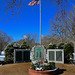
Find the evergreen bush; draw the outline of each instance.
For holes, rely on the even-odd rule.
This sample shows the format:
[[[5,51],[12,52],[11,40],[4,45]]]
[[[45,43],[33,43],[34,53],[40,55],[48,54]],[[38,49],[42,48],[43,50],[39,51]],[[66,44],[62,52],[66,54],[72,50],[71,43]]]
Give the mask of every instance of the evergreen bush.
[[[26,44],[28,43],[24,42],[21,44],[21,49],[26,49],[31,48]]]
[[[8,63],[12,63],[13,61],[14,54],[14,50],[13,45],[15,43],[10,43],[12,44],[9,44],[5,50],[5,56],[4,61]]]
[[[70,62],[68,60],[70,59],[70,55],[71,57],[73,52],[74,52],[74,49],[71,43],[68,43],[64,45],[64,51],[65,63],[66,63]]]
[[[60,43],[58,46],[58,49],[63,49],[64,47],[64,43]]]
[[[49,45],[48,48],[49,49],[56,49],[57,48],[56,44],[51,44],[53,45]]]
[[[31,68],[35,70],[36,66],[32,63],[31,64]]]
[[[5,56],[4,61],[8,63],[13,63],[14,57],[14,49],[23,49],[28,49],[29,47],[26,42],[23,42],[22,46],[21,44],[21,48],[20,47],[19,45],[14,46],[15,43],[12,43],[8,45],[5,49]]]

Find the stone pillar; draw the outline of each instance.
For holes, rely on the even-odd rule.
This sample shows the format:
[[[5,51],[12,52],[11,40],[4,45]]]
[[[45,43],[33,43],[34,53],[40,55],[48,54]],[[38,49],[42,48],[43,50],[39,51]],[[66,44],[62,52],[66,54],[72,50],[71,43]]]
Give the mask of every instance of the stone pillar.
[[[74,63],[75,61],[75,42],[73,42],[74,46],[74,50],[73,57]]]
[[[73,58],[75,61],[75,53],[73,53]]]

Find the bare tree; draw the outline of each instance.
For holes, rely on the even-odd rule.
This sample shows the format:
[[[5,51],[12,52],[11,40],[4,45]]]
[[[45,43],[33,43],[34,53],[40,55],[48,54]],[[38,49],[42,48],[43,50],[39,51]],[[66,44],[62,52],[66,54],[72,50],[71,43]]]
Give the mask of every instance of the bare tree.
[[[22,12],[21,13],[22,8],[26,6],[27,4],[28,6],[27,2],[29,1],[25,0],[1,0],[0,3],[0,7],[2,7],[2,9],[0,9],[0,10],[3,14],[4,11],[4,14],[1,19],[1,22],[5,17],[10,15],[10,19],[9,17],[6,22],[7,24],[9,22],[12,17],[13,19],[13,16],[17,14],[20,19],[20,15]],[[67,9],[69,4],[69,0],[45,0],[48,1],[47,5],[53,3],[54,6],[55,4],[58,10],[57,13],[58,18],[56,19],[60,19],[60,17],[64,17],[66,14],[66,9]],[[58,15],[62,14],[61,15],[61,16]],[[75,0],[70,0],[73,1]],[[42,0],[42,1],[43,1],[44,0]],[[25,10],[25,9],[24,8],[24,10]],[[64,14],[65,14],[65,15],[64,16]]]
[[[4,31],[0,31],[0,53],[3,49],[4,51],[4,49],[7,45],[9,43],[12,41],[12,37],[8,36]]]
[[[74,8],[70,13],[66,20],[64,21],[65,25],[65,29],[64,32],[66,37],[72,42],[73,42],[74,46],[74,53],[75,51],[75,5]]]
[[[25,36],[27,36],[26,41],[28,44],[28,45],[32,47],[33,46],[37,44],[38,43],[38,39],[37,34],[31,34],[29,33]]]
[[[61,42],[65,41],[63,40],[64,36],[64,31],[63,33],[64,26],[59,22],[61,21],[54,20],[56,21],[51,21],[51,28],[49,28],[53,31],[53,35],[61,37],[60,38]]]
[[[42,39],[42,45],[44,45],[47,49],[48,47],[48,46],[50,43],[55,44],[59,44],[60,40],[60,38],[57,34],[56,36],[54,35],[50,36],[52,35],[45,35],[47,36],[43,36]]]
[[[60,35],[60,36],[62,40],[63,43],[65,39],[65,41],[73,42],[74,46],[74,52],[75,50],[75,6],[74,8],[70,13],[70,15],[69,13],[65,19],[52,21],[52,28],[54,32],[56,35]]]
[[[21,44],[25,41],[30,47],[34,47],[32,46],[39,44],[38,41],[38,37],[36,33],[34,34],[27,33],[27,35],[23,35],[27,38],[22,37],[24,38],[16,42],[20,44]]]
[[[4,14],[0,21],[2,21],[5,17],[10,15],[9,19],[8,17],[6,22],[7,24],[10,20],[10,19],[14,18],[12,17],[17,14],[17,15],[20,19],[21,10],[23,6],[26,6],[26,0],[1,0],[0,3],[0,7],[2,7],[0,10],[3,14],[4,12]]]

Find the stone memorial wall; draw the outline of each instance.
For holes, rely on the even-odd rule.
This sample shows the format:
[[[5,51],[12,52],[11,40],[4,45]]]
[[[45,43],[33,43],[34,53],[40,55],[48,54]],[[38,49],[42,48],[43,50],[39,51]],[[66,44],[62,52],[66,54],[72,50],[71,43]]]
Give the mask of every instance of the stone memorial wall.
[[[14,63],[18,63],[25,62],[29,62],[30,60],[30,50],[26,49],[15,49],[14,52]]]
[[[62,49],[48,49],[47,52],[48,58],[48,62],[52,62],[59,63],[64,63],[64,50]]]

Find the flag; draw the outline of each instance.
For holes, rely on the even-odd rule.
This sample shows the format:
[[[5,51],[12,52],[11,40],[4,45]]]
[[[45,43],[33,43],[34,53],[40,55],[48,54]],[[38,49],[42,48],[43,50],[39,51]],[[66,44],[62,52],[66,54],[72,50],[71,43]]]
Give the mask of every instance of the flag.
[[[31,6],[38,5],[39,4],[39,0],[34,0],[32,1],[27,5]]]

